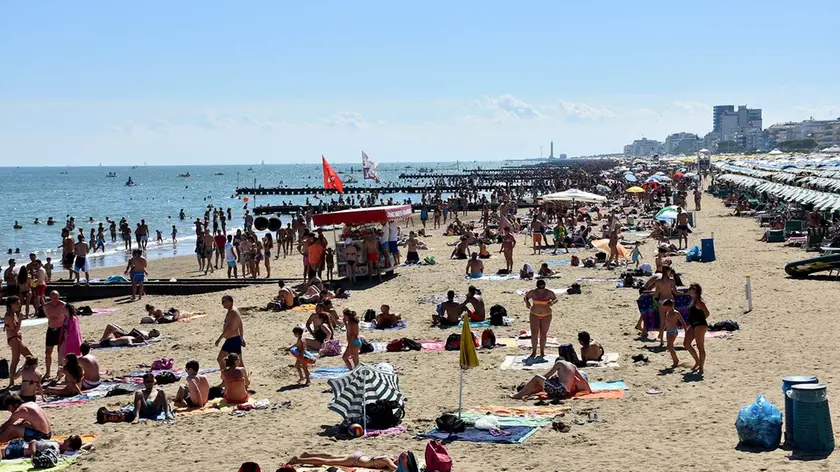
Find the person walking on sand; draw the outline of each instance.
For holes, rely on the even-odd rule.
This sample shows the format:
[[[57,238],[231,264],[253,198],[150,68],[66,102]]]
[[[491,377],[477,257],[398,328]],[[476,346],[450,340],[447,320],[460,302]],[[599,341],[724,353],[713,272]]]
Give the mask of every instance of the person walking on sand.
[[[136,248],[132,253],[132,257],[129,261],[125,270],[125,274],[129,275],[132,285],[132,293],[131,302],[139,298],[141,301],[144,294],[144,284],[145,278],[148,274],[147,269],[147,262],[143,255],[142,250]]]
[[[89,284],[89,264],[87,260],[87,256],[89,249],[89,247],[85,240],[84,236],[80,234],[77,239],[79,239],[74,248],[75,259],[73,268],[76,284],[80,284],[80,273],[85,272],[86,285]]]
[[[504,232],[504,236],[500,251],[499,252],[503,253],[505,258],[506,265],[506,269],[508,274],[512,273],[513,268],[514,264],[513,257],[513,251],[515,247],[516,243],[515,238],[511,232],[510,227],[505,227]]]
[[[674,309],[674,301],[670,299],[665,299],[662,304],[665,311],[665,326],[667,338],[667,349],[673,361],[671,368],[674,369],[679,366],[679,359],[674,348],[674,343],[678,335],[678,331],[680,327],[687,330],[687,326],[681,314]]]
[[[48,322],[48,326],[46,331],[45,354],[46,371],[45,378],[50,379],[52,363],[52,356],[54,348],[60,344],[62,331],[67,314],[65,303],[60,300],[59,293],[55,290],[50,293],[49,302],[44,305],[44,309]]]
[[[244,338],[244,329],[240,312],[234,305],[234,301],[231,295],[224,295],[222,298],[222,305],[227,311],[224,322],[222,333],[216,341],[215,346],[219,346],[220,342],[224,339],[224,343],[221,347],[217,360],[221,369],[225,370],[225,360],[230,353],[238,354],[239,358],[240,366],[244,367],[244,359],[242,356],[242,348],[246,346]]]
[[[689,295],[693,298],[689,310],[689,327],[686,331],[684,343],[685,348],[693,358],[695,362],[695,364],[690,371],[703,375],[706,357],[705,344],[705,337],[708,327],[708,321],[709,311],[702,297],[702,287],[696,283],[689,286]],[[691,344],[696,342],[697,348],[696,352]]]
[[[359,320],[356,312],[348,309],[344,309],[343,314],[344,318],[343,320],[346,327],[347,348],[342,358],[349,371],[359,365],[359,356],[362,343],[359,337]]]

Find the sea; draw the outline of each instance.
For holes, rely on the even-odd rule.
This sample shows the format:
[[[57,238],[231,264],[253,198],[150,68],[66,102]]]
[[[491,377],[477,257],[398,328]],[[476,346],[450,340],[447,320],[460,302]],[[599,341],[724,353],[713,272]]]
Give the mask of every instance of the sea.
[[[132,228],[143,218],[151,231],[146,257],[153,259],[192,254],[195,246],[194,220],[203,216],[208,207],[232,208],[233,221],[227,223],[228,231],[242,227],[245,202],[235,194],[235,188],[261,186],[313,187],[312,195],[286,196],[250,196],[248,205],[279,204],[284,201],[302,205],[308,197],[313,204],[338,198],[336,194],[324,196],[318,193],[323,186],[322,166],[313,164],[200,166],[54,167],[0,167],[0,201],[5,209],[0,216],[0,256],[1,266],[6,266],[8,258],[28,260],[28,253],[35,253],[44,261],[50,256],[58,272],[60,265],[61,230],[70,216],[75,217],[76,230],[83,227],[85,236],[102,221],[106,229],[106,251],[90,255],[91,268],[125,264],[129,257],[121,240],[111,244],[106,217],[117,220],[125,216]],[[460,163],[449,162],[401,163],[381,163],[378,168],[381,183],[363,179],[361,164],[331,164],[348,186],[377,186],[400,183],[399,175],[404,172],[413,173],[422,168],[451,173],[467,168],[497,168],[505,163],[499,161]],[[395,194],[381,193],[383,199],[392,197],[399,202],[409,198],[419,202],[420,195],[403,193]],[[171,243],[172,224],[178,228],[178,243]],[[162,231],[164,243],[156,243],[156,229]],[[56,222],[53,227],[45,223],[51,215]],[[182,221],[177,218],[182,208],[187,218]],[[285,215],[280,218],[285,223],[292,217]],[[135,186],[125,185],[130,177]],[[23,228],[13,229],[16,223]],[[33,224],[37,217],[41,224]],[[348,183],[353,178],[359,182]],[[13,255],[6,254],[11,248]]]

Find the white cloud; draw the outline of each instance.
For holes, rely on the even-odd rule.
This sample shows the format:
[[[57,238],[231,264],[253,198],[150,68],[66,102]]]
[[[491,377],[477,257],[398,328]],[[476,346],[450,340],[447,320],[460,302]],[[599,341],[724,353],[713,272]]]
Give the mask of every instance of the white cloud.
[[[509,94],[505,94],[497,97],[486,97],[476,102],[479,107],[492,113],[495,118],[511,118],[525,120],[539,119],[545,115],[536,107],[517,98]]]
[[[570,117],[587,120],[599,120],[618,117],[618,112],[613,107],[603,106],[596,106],[583,103],[578,103],[565,101],[561,101],[559,105],[560,110],[565,116]]]
[[[328,126],[355,129],[359,129],[364,127],[368,124],[364,118],[359,113],[344,111],[335,113],[325,121]]]
[[[709,105],[701,102],[693,101],[674,101],[673,105],[686,111],[690,114],[701,113],[709,113],[713,108]]]

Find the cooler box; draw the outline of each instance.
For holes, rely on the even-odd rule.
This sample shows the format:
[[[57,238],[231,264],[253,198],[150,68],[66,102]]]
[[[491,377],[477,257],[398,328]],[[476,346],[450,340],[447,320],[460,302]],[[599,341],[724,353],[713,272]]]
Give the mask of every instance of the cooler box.
[[[701,262],[711,262],[716,260],[715,254],[714,243],[714,238],[708,238],[704,239],[701,239]]]

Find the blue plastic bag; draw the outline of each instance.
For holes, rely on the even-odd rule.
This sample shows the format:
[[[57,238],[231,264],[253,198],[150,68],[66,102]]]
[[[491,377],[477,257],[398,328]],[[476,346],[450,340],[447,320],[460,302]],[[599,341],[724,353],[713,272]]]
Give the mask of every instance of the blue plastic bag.
[[[768,401],[763,395],[759,394],[753,404],[746,406],[739,411],[736,423],[736,428],[741,444],[768,449],[774,449],[780,444],[782,433],[782,412]]]
[[[700,247],[696,246],[696,245],[686,252],[686,261],[691,262],[700,261],[702,256]]]

